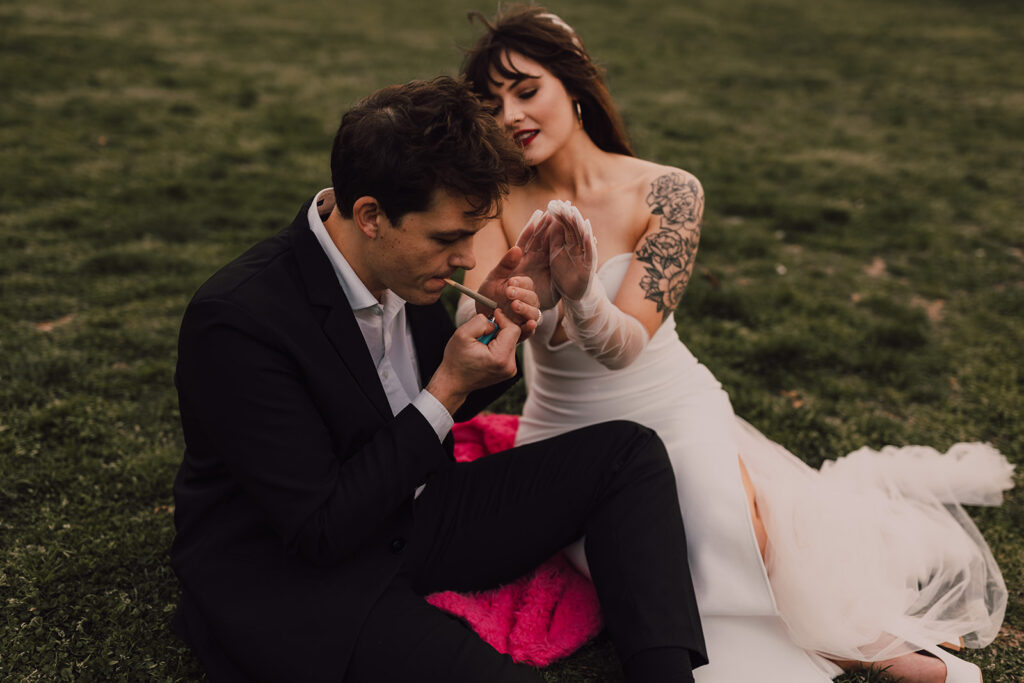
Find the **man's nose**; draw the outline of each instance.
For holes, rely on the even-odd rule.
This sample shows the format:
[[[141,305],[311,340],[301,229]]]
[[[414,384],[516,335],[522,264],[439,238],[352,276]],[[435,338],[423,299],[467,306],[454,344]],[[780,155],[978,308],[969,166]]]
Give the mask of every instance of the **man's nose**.
[[[474,268],[476,264],[472,248],[472,241],[466,239],[467,244],[457,249],[450,260],[450,265],[454,268],[461,268],[466,270],[470,270]]]

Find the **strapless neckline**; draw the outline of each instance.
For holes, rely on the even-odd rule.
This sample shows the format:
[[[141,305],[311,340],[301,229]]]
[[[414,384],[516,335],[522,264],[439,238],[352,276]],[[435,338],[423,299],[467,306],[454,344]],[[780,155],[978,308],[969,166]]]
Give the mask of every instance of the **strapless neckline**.
[[[596,270],[599,277],[603,270],[616,260],[620,260],[624,258],[630,258],[635,254],[632,252],[624,252],[611,256]]]
[[[555,345],[551,345],[551,339],[556,332],[560,315],[553,313],[549,317],[545,315],[544,319],[552,322],[543,322],[535,333],[548,351],[557,351],[571,345],[572,341],[568,339]],[[628,264],[634,252],[623,252],[610,257],[598,267],[595,276],[601,279],[610,297],[614,297],[616,292],[621,284],[621,278],[616,282],[612,283],[609,279],[604,279],[610,266],[624,261]],[[621,276],[624,277],[624,271]]]

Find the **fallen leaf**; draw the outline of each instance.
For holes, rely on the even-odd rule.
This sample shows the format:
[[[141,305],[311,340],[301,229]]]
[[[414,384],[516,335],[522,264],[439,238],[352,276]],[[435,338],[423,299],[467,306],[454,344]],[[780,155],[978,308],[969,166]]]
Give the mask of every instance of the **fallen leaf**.
[[[1008,645],[1012,648],[1016,648],[1024,642],[1024,631],[1019,630],[1005,624],[999,631],[997,642]]]
[[[710,282],[711,286],[715,289],[719,288],[720,283],[717,277],[713,274],[711,270],[706,267],[702,267],[702,275]]]
[[[58,327],[64,326],[72,321],[75,317],[72,313],[55,320],[37,323],[35,327],[39,332],[49,332]]]
[[[865,268],[866,274],[872,277],[878,277],[886,273],[886,263],[881,257],[875,257],[870,265]]]
[[[929,300],[915,296],[910,301],[911,305],[924,309],[925,312],[930,321],[934,323],[940,322],[944,316],[944,311],[945,301],[941,299]]]
[[[783,390],[779,393],[789,399],[791,404],[795,408],[801,408],[804,404],[804,400],[800,396],[798,392],[794,390]]]

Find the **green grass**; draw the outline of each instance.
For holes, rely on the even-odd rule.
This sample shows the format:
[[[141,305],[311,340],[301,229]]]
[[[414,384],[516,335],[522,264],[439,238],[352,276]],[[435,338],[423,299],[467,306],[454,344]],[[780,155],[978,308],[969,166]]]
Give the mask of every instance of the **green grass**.
[[[166,557],[173,534],[171,484],[182,448],[172,376],[179,319],[190,295],[214,270],[250,244],[284,226],[310,193],[330,183],[326,154],[340,114],[361,96],[385,84],[455,71],[474,32],[463,18],[467,9],[493,10],[493,2],[387,0],[349,12],[342,3],[250,1],[154,3],[0,1],[0,615],[0,679],[19,681],[192,680],[201,675],[193,657],[167,630],[177,591]],[[814,465],[863,445],[924,443],[943,448],[958,440],[989,440],[1018,464],[1024,463],[1022,376],[1024,325],[1024,13],[1015,2],[783,0],[703,0],[675,3],[572,0],[551,6],[578,29],[607,72],[640,156],[689,169],[703,180],[708,208],[697,274],[677,314],[680,334],[729,389],[738,413]],[[1003,570],[1011,595],[1004,635],[986,650],[970,653],[991,682],[1024,680],[1024,493],[1017,489],[1002,508],[973,511]],[[621,680],[615,656],[604,638],[544,672],[556,682]],[[498,407],[518,411],[521,391]]]

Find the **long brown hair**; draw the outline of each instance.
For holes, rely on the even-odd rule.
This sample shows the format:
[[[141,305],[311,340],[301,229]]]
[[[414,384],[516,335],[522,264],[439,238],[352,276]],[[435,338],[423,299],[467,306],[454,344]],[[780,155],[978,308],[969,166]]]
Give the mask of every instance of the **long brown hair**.
[[[477,11],[468,13],[470,20],[479,20],[486,29],[466,55],[461,73],[481,99],[490,99],[490,73],[492,68],[504,78],[517,78],[525,75],[510,71],[505,59],[506,52],[516,52],[540,64],[560,80],[571,97],[579,103],[581,119],[584,129],[596,145],[604,151],[634,156],[622,119],[605,84],[601,70],[588,55],[580,38],[569,25],[542,7],[517,5],[500,12],[493,23]]]

